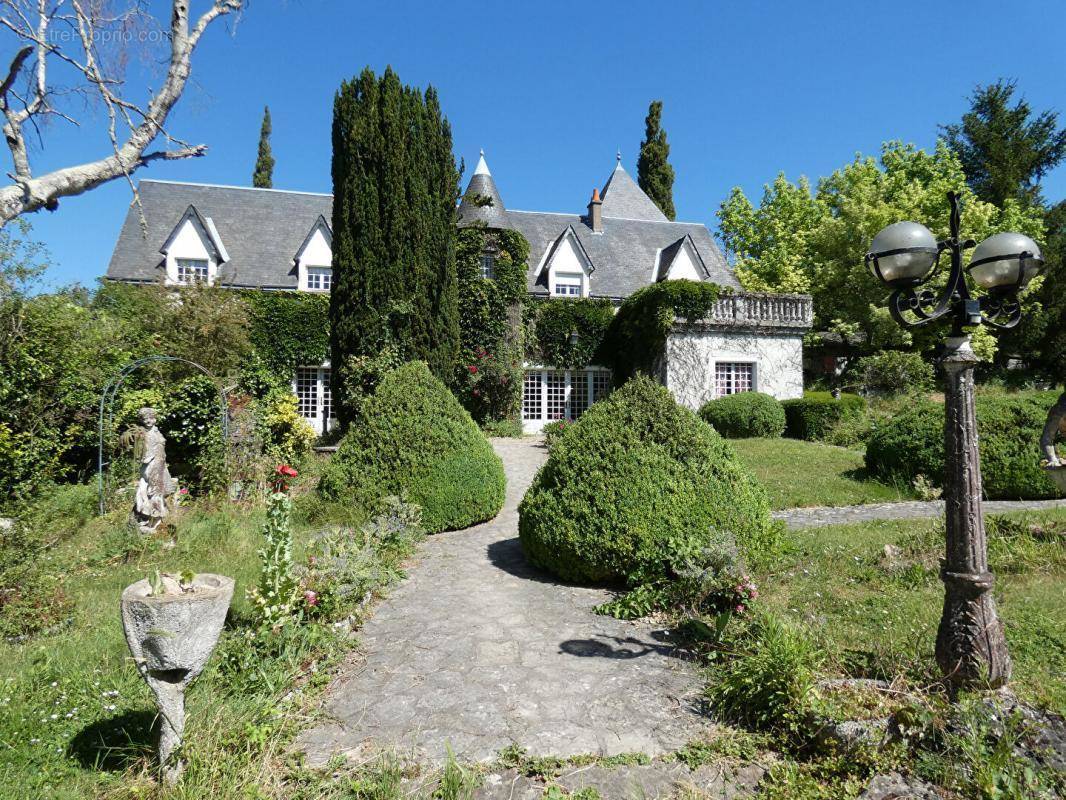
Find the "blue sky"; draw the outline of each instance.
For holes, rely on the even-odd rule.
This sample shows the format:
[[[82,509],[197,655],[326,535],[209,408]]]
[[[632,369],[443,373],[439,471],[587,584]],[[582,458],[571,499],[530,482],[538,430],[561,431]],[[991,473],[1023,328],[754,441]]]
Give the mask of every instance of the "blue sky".
[[[211,146],[203,159],[153,165],[139,177],[249,186],[262,110],[269,103],[274,124],[275,188],[330,192],[330,126],[333,94],[341,81],[368,65],[379,71],[390,63],[407,84],[436,85],[453,128],[456,157],[466,158],[468,177],[482,146],[508,208],[579,212],[613,169],[615,148],[621,148],[624,165],[633,174],[648,101],[661,98],[677,178],[674,190],[679,219],[715,224],[714,211],[736,184],[757,200],[763,185],[782,170],[790,177],[824,175],[861,153],[876,153],[884,140],[901,139],[932,148],[938,124],[957,120],[974,85],[1012,77],[1035,108],[1066,111],[1066,6],[1057,0],[942,2],[614,2],[328,2],[324,0],[255,0],[232,36],[220,26],[207,34],[194,59],[193,81],[169,122],[174,135]],[[35,235],[49,246],[54,262],[50,282],[91,284],[104,272],[130,199],[129,187],[117,182],[61,202],[58,212],[32,214]],[[34,155],[37,171],[98,156],[107,149],[100,115],[80,111],[81,129],[53,123]],[[1045,195],[1054,200],[1066,197],[1066,169],[1060,168],[1045,181]],[[154,80],[150,68],[130,73],[130,96]]]

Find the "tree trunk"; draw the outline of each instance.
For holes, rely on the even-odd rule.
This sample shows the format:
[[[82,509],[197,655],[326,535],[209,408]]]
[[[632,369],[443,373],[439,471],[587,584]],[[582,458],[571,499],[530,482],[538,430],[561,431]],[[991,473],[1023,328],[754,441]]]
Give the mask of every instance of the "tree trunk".
[[[936,642],[936,660],[952,689],[1000,687],[1010,679],[1011,665],[1002,625],[998,619],[991,591],[993,576],[988,570],[986,537],[982,508],[982,485],[974,395],[973,369],[977,362],[968,336],[949,337],[946,343],[946,355],[943,362],[947,379],[945,406],[945,449],[946,559],[942,562],[941,577],[945,585],[945,600]]]

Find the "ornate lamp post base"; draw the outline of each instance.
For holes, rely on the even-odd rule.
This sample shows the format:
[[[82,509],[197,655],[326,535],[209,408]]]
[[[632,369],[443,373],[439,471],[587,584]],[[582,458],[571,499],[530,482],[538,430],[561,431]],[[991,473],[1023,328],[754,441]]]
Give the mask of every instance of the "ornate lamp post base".
[[[974,396],[974,368],[978,360],[972,349],[970,335],[948,337],[943,364],[946,373],[945,426],[946,477],[945,486],[946,523],[946,557],[942,564],[941,577],[945,585],[945,601],[936,641],[936,660],[951,688],[995,688],[1006,684],[1011,674],[1011,664],[1002,625],[998,618],[992,593],[993,575],[988,571],[986,537],[982,508],[982,486]]]

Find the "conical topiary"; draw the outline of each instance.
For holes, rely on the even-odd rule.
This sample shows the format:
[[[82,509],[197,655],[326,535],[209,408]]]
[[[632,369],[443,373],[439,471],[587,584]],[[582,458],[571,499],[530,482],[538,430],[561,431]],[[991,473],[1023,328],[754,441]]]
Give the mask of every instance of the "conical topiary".
[[[640,375],[607,398],[595,404],[552,446],[551,455],[520,504],[520,541],[531,563],[570,581],[620,583],[639,573],[643,581],[657,574],[678,544],[710,542],[713,529],[732,534],[743,552],[750,557],[764,553],[774,538],[767,493],[740,463],[730,445],[693,412],[678,405],[668,390]]]
[[[492,518],[503,506],[505,479],[502,463],[485,436],[445,385],[432,375],[424,362],[411,362],[387,374],[364,406],[359,420],[345,436],[319,482],[319,492],[328,499],[353,501],[369,509],[384,495],[400,495],[422,507],[424,528],[429,532],[458,529]]]

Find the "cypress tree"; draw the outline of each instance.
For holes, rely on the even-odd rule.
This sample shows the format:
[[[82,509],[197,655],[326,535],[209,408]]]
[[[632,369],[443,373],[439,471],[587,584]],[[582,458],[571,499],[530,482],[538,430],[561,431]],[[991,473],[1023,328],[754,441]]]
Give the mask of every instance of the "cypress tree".
[[[265,106],[262,122],[256,162],[252,180],[253,188],[272,188],[272,173],[275,162],[271,152],[270,139],[272,128],[269,107]]]
[[[651,103],[645,122],[646,126],[645,137],[641,144],[638,162],[638,185],[652,200],[669,220],[674,220],[676,215],[672,194],[675,173],[668,161],[670,149],[665,132],[661,126],[662,101],[656,100]]]
[[[353,413],[345,401],[348,366],[352,357],[377,355],[386,346],[396,347],[403,358],[425,360],[434,374],[449,384],[453,378],[459,343],[455,212],[460,180],[452,153],[451,129],[432,86],[425,92],[403,85],[391,66],[380,79],[368,68],[352,80],[343,82],[335,97],[332,135],[333,149],[333,283],[330,302],[331,342],[334,387],[340,421],[347,425]]]

